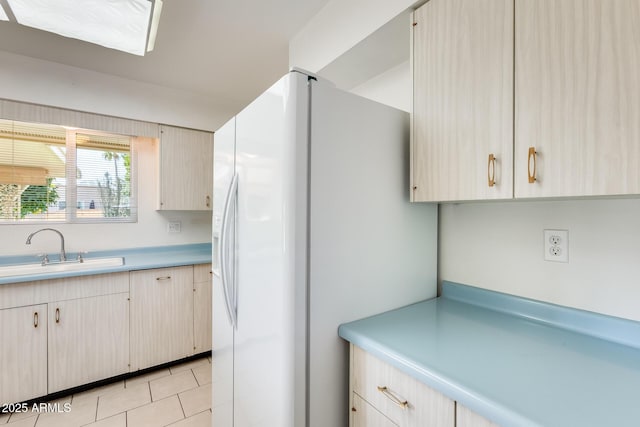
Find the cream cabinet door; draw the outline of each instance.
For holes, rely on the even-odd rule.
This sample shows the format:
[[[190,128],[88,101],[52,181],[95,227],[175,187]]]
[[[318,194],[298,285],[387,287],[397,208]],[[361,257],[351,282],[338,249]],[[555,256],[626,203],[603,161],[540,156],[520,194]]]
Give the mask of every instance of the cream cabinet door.
[[[193,295],[193,266],[135,271],[130,273],[131,320],[130,326],[131,342],[131,371],[138,370],[187,357],[194,354]]]
[[[212,264],[194,265],[194,353],[200,353],[212,350]]]
[[[17,403],[29,399],[46,395],[47,391],[47,304],[0,310],[0,329],[2,336],[2,342],[0,346],[0,404]]]
[[[413,41],[413,98],[411,168],[413,201],[454,201],[488,199],[507,199],[513,197],[512,175],[513,135],[513,0],[431,0],[414,12]]]
[[[498,424],[493,423],[485,418],[479,415],[458,403],[456,405],[456,427],[498,427]]]
[[[51,393],[129,372],[129,293],[119,293],[110,295],[48,303],[48,392]]]
[[[355,393],[352,393],[352,402],[350,423],[350,427],[397,427],[398,425],[394,423],[388,418]]]
[[[632,194],[640,193],[640,44],[640,0],[597,1],[575,0],[516,0],[515,119],[515,192],[516,198]],[[534,172],[535,156],[535,180],[529,178]]]
[[[213,184],[213,133],[162,125],[159,149],[159,210],[212,210]]]

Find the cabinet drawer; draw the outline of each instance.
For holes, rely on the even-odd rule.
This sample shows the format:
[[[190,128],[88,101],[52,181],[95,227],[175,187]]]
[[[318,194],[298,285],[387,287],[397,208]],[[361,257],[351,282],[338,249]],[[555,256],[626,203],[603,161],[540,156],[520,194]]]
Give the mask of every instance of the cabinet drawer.
[[[352,390],[397,424],[401,426],[413,426],[454,427],[455,405],[453,400],[449,399],[440,393],[357,347],[352,345],[351,360]]]

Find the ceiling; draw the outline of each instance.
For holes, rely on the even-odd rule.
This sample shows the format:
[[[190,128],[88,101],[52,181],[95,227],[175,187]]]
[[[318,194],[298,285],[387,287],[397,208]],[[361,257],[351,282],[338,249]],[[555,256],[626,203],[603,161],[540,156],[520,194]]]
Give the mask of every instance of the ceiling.
[[[0,49],[8,52],[100,72],[125,78],[212,97],[219,103],[221,110],[235,113],[288,70],[288,42],[329,0],[164,0],[155,49],[144,57],[140,57],[19,25],[11,22],[0,21]]]

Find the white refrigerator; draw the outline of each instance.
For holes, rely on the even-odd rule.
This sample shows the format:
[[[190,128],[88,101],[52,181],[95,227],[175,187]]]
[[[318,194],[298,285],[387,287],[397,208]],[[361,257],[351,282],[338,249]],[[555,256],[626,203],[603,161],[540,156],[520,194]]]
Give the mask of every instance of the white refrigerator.
[[[291,71],[214,134],[213,347],[213,427],[346,427],[348,423],[348,345],[336,334],[339,324],[436,296],[437,205],[409,203],[409,117],[407,113],[337,89],[327,82],[299,71]]]

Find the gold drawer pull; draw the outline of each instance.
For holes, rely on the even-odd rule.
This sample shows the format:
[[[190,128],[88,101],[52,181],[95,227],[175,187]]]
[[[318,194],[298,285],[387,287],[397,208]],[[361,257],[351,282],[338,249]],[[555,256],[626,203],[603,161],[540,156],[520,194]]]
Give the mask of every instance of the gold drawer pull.
[[[60,323],[60,309],[58,308],[56,308],[55,313],[55,323]]]
[[[537,153],[535,149],[535,147],[529,147],[528,154],[528,182],[531,183],[535,183],[536,179],[536,167]],[[532,158],[533,160],[533,171],[531,170]]]
[[[406,409],[408,406],[408,401],[400,398],[393,393],[385,386],[378,386],[377,389],[382,393],[390,400],[395,404],[402,408],[402,409]]]
[[[491,187],[495,186],[496,182],[495,181],[495,175],[496,159],[494,155],[495,154],[489,154],[488,161],[488,186]]]
[[[37,328],[39,323],[39,317],[38,312],[34,312],[34,327]]]
[[[156,280],[159,281],[170,280],[171,278],[171,276],[165,276],[163,277],[157,277]]]

